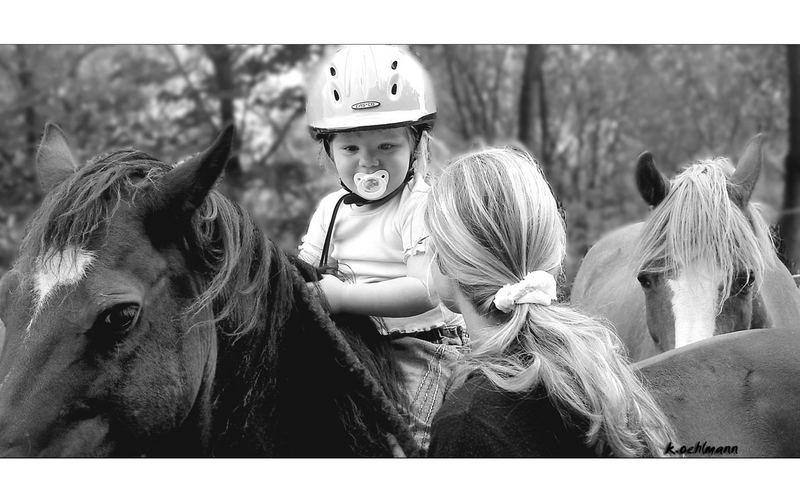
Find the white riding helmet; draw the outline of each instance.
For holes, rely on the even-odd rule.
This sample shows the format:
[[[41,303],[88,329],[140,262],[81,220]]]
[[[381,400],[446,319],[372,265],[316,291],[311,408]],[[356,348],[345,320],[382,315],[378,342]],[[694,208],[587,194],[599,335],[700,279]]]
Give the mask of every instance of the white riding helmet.
[[[316,137],[329,133],[377,128],[422,125],[431,127],[436,117],[436,103],[430,77],[417,59],[404,50],[391,46],[345,46],[320,65],[308,89],[306,112],[307,121],[312,133]]]

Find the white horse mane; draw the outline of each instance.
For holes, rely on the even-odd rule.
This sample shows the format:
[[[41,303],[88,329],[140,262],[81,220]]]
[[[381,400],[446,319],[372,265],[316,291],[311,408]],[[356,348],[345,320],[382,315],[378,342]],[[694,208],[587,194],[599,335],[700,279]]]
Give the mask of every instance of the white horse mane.
[[[672,182],[668,195],[652,212],[646,223],[635,254],[637,270],[656,273],[674,274],[697,267],[709,268],[708,272],[722,279],[722,302],[730,296],[733,278],[736,273],[745,272],[754,275],[757,289],[761,286],[766,268],[774,263],[776,254],[770,232],[757,204],[748,203],[744,213],[729,196],[730,178],[735,168],[727,158],[720,157],[697,162],[685,168]]]

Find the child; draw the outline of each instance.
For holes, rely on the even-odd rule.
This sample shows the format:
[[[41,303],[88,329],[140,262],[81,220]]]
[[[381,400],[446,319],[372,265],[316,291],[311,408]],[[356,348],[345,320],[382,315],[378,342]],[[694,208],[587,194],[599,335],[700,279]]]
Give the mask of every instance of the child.
[[[424,220],[429,229],[434,262],[433,282],[444,304],[463,314],[472,341],[469,356],[456,372],[462,385],[455,387],[434,420],[429,456],[490,457],[654,456],[662,454],[672,433],[666,419],[621,354],[618,338],[608,327],[564,305],[555,304],[556,280],[566,253],[565,227],[553,195],[536,162],[524,151],[504,147],[471,154],[454,161],[439,178],[428,201]]]
[[[458,358],[464,335],[461,318],[440,305],[425,284],[430,259],[426,251],[423,211],[429,188],[423,177],[428,158],[427,145],[436,114],[436,104],[428,75],[416,59],[398,48],[387,46],[355,46],[342,49],[320,67],[319,73],[308,90],[307,118],[313,136],[322,143],[325,153],[332,161],[338,173],[342,189],[323,198],[312,218],[300,248],[299,257],[307,262],[325,266],[332,265],[353,276],[355,283],[346,283],[331,275],[325,275],[319,284],[332,313],[343,312],[377,317],[382,330],[391,340],[393,355],[403,373],[411,402],[412,430],[423,450],[427,448],[431,419],[440,405],[450,374],[451,364]]]

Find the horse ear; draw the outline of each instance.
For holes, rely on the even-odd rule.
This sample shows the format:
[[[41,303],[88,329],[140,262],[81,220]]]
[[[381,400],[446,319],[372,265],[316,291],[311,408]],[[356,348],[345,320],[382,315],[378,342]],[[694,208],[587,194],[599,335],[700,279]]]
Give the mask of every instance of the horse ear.
[[[638,157],[636,171],[636,179],[638,190],[644,199],[651,207],[655,207],[667,196],[670,187],[669,182],[657,169],[652,155],[650,152],[645,151]]]
[[[219,135],[211,146],[201,153],[182,163],[166,174],[158,181],[153,200],[147,209],[148,223],[159,228],[166,226],[171,228],[165,230],[169,233],[172,229],[170,224],[187,222],[202,204],[226,166],[230,153],[235,132],[234,126],[229,125]]]
[[[735,171],[731,177],[732,190],[731,195],[735,202],[741,207],[745,207],[748,203],[755,187],[763,164],[763,134],[758,134],[748,142],[744,152],[738,163]]]
[[[37,151],[35,163],[38,177],[43,190],[47,194],[57,185],[76,172],[78,168],[70,150],[64,133],[56,124],[46,123],[42,141]]]

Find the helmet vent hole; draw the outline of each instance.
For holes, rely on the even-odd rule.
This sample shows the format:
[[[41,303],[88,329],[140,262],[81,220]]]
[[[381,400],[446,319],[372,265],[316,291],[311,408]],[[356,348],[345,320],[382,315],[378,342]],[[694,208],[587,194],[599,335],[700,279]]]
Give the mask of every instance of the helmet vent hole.
[[[396,95],[397,93],[397,85],[396,83],[392,85],[391,89],[391,93],[392,95]]]
[[[339,101],[340,99],[340,98],[339,94],[337,90],[333,90],[333,94],[335,101]]]
[[[391,65],[391,69],[394,70],[397,68],[398,63],[397,61],[393,61]]]
[[[332,67],[330,67],[330,72],[331,76],[336,76],[336,70]]]

